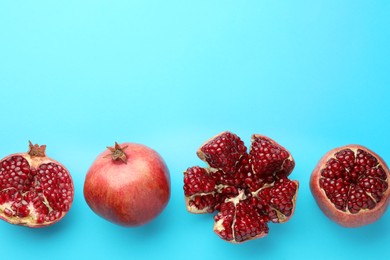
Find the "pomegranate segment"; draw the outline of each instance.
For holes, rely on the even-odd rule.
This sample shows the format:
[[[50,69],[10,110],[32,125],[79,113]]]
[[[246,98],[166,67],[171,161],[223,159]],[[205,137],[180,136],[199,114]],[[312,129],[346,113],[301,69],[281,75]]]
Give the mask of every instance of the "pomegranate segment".
[[[246,154],[246,148],[243,142],[239,137],[234,134],[228,132],[224,134],[216,136],[213,140],[206,143],[201,147],[197,153],[198,157],[207,162],[209,166],[217,169],[221,169],[225,174],[236,173],[237,163],[242,156]]]
[[[270,175],[275,174],[288,176],[294,168],[295,164],[287,150],[278,144],[274,141],[264,136],[258,135],[253,135],[252,139],[252,143],[250,151],[252,162],[253,172],[257,174],[264,175]]]
[[[257,205],[250,200],[243,200],[243,193],[240,193],[241,199],[237,198],[234,198],[223,203],[221,207],[221,211],[214,217],[215,221],[214,230],[222,239],[233,242],[241,242],[255,238],[258,238],[264,236],[268,233],[267,218],[261,215],[257,209]]]
[[[185,185],[184,188],[185,195],[188,200],[187,205],[190,211],[197,213],[213,212],[215,208],[216,202],[215,194],[214,190],[216,189],[216,182],[204,168],[196,167],[188,168],[184,180]]]
[[[30,142],[30,152],[11,155],[0,161],[0,218],[10,223],[32,227],[40,227],[53,224],[60,220],[70,209],[73,199],[73,183],[70,175],[66,168],[59,163],[45,156],[45,146],[33,146]]]
[[[187,209],[190,213],[211,213],[216,211],[214,229],[215,233],[225,240],[235,243],[239,243],[265,236],[269,230],[267,222],[281,223],[286,222],[293,215],[298,187],[298,181],[290,181],[287,177],[294,168],[294,161],[290,153],[284,148],[268,137],[259,135],[253,135],[249,154],[243,142],[238,136],[230,132],[223,132],[202,145],[197,153],[200,159],[206,162],[211,167],[203,168],[197,166],[188,168],[184,173],[184,191]]]
[[[310,184],[311,190],[318,204],[327,216],[336,222],[344,226],[351,227],[366,225],[375,221],[383,214],[388,204],[389,190],[388,186],[389,176],[389,170],[384,162],[377,154],[365,147],[358,145],[350,145],[330,150],[320,161],[312,174]]]

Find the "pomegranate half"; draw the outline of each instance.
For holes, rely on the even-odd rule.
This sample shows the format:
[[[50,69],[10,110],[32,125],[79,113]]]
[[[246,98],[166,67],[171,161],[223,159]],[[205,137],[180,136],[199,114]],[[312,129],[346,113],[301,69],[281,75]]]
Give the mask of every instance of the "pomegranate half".
[[[46,146],[33,145],[30,141],[28,153],[19,153],[10,155],[4,158],[0,162],[0,218],[12,224],[21,225],[31,227],[42,227],[54,224],[64,217],[71,207],[74,195],[74,185],[69,171],[60,163],[46,156],[45,152]]]
[[[320,208],[330,219],[339,224],[346,227],[356,227],[366,225],[375,222],[384,214],[389,202],[390,191],[389,186],[390,174],[389,169],[381,157],[366,147],[359,145],[349,145],[333,149],[324,155],[318,163],[311,175],[310,184],[311,191],[316,201]]]
[[[130,143],[124,143],[120,145],[116,142],[114,147],[110,147],[98,156],[87,173],[84,185],[84,196],[87,203],[94,212],[105,219],[117,224],[124,226],[138,226],[143,225],[151,221],[161,213],[168,203],[170,196],[170,175],[165,163],[161,157],[157,152],[146,146],[140,144]]]

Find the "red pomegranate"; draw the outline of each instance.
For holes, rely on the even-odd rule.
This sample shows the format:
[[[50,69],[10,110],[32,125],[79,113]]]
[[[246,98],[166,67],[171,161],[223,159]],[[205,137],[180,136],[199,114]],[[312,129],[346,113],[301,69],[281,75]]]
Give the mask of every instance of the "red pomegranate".
[[[209,167],[205,168],[197,166],[188,168],[184,173],[184,191],[187,210],[192,213],[207,213],[218,212],[215,216],[214,232],[224,240],[234,243],[239,243],[265,236],[269,230],[267,222],[282,223],[288,221],[294,213],[298,186],[298,182],[289,180],[288,177],[295,165],[293,158],[287,150],[268,137],[256,134],[252,136],[252,141],[249,154],[242,140],[236,135],[230,132],[223,132],[209,140],[199,148],[197,154],[199,158],[207,163]]]
[[[110,147],[96,158],[86,176],[84,187],[84,196],[87,203],[96,214],[114,223],[124,226],[137,226],[146,224],[158,216],[166,206],[170,197],[170,178],[168,169],[163,160],[157,152],[141,144],[129,143],[124,143],[120,145],[116,142],[114,147]]]
[[[29,142],[29,152],[9,155],[0,161],[0,218],[12,224],[21,225],[31,227],[42,227],[54,224],[64,217],[71,207],[74,195],[74,185],[69,171],[61,164],[45,155],[46,145],[38,146]]]
[[[385,162],[377,154],[365,147],[360,145],[348,145],[331,150],[323,156],[312,173],[310,183],[311,191],[317,203],[323,212],[331,219],[342,226],[349,227],[356,227],[366,225],[374,222],[380,218],[384,213],[388,205],[390,192],[389,185],[389,170]]]

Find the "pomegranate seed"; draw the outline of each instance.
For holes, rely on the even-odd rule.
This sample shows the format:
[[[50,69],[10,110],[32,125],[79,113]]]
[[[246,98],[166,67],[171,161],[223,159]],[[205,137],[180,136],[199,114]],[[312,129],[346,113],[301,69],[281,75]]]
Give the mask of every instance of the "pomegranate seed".
[[[13,215],[13,213],[10,209],[6,208],[4,210],[4,214],[8,217],[12,217]]]

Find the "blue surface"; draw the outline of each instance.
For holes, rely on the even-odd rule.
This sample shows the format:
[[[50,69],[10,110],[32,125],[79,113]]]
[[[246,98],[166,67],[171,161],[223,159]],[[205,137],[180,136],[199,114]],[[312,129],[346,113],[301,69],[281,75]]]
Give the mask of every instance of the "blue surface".
[[[309,176],[320,157],[331,148],[350,143],[360,143],[372,149],[390,162],[390,118],[389,114],[390,86],[390,1],[293,1],[289,4],[284,1],[196,1],[192,3],[184,1],[37,1],[0,1],[0,157],[27,149],[27,140],[48,145],[47,154],[67,165],[74,179],[76,191],[74,204],[66,218],[52,227],[36,230],[0,223],[1,259],[158,259],[216,259],[313,259],[384,259],[390,255],[386,249],[390,243],[390,212],[386,213],[378,222],[362,228],[348,229],[338,226],[325,217],[315,203],[308,186]],[[296,212],[288,224],[271,224],[268,237],[238,245],[225,242],[212,233],[213,220],[211,215],[194,215],[186,212],[182,188],[182,172],[189,166],[203,164],[195,155],[196,150],[206,139],[224,130],[236,132],[248,145],[251,133],[266,134],[288,148],[296,159],[296,167],[290,178],[301,181]],[[143,143],[155,149],[164,157],[171,172],[172,196],[168,207],[156,220],[147,226],[131,229],[116,226],[96,216],[85,203],[82,192],[84,177],[94,158],[108,145],[112,145],[114,141]]]

